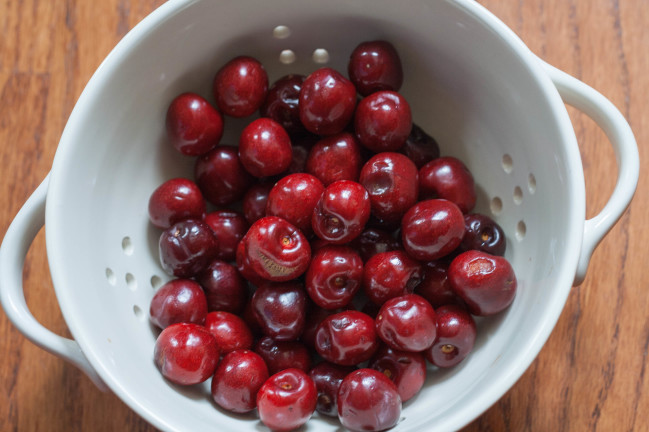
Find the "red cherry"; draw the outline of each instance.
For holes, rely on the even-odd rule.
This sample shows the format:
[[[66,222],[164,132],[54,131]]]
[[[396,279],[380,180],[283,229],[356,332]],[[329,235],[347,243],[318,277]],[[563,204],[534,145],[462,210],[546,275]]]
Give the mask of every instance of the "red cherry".
[[[414,293],[420,295],[425,299],[435,308],[445,305],[452,304],[462,305],[463,302],[453,289],[448,278],[448,268],[450,262],[445,259],[428,262],[423,268],[423,280],[414,288]]]
[[[265,99],[268,89],[268,79],[267,74],[261,63],[252,57],[240,56],[231,60],[220,69],[215,76],[213,84],[213,90],[217,106],[223,114],[234,117],[246,117],[257,111]]]
[[[424,352],[427,360],[433,364],[439,367],[445,368],[454,366],[461,362],[472,351],[476,337],[476,325],[471,315],[462,306],[454,305],[447,305],[441,307],[436,310],[437,329],[437,335],[435,341],[431,347]]]
[[[320,307],[327,309],[333,309],[344,307],[349,304],[361,285],[363,273],[363,263],[361,258],[353,249],[343,246],[325,246],[314,253],[309,267],[306,273],[305,282],[306,291],[314,303]]]
[[[376,318],[376,328],[378,336],[391,348],[402,351],[419,352],[428,348],[433,344],[436,334],[436,321],[434,309],[424,298],[414,294],[407,294],[386,301],[381,307]]]
[[[362,162],[359,143],[353,135],[347,132],[342,133],[326,137],[317,142],[310,150],[306,163],[306,171],[313,175],[322,181],[325,186],[339,180],[345,180],[358,181]]]
[[[239,155],[241,162],[247,171],[252,175],[256,177],[267,177],[279,174],[286,170],[290,166],[292,159],[292,155],[291,142],[288,133],[276,122],[268,118],[259,118],[246,126],[240,135],[239,144]]]
[[[243,309],[247,299],[247,294],[246,285],[242,277],[234,266],[222,260],[213,260],[196,278],[197,282],[201,285],[205,293],[207,299],[208,311],[222,311],[234,313],[240,313]]]
[[[402,85],[403,79],[403,74],[401,61],[397,52],[393,45],[386,41],[377,40],[364,42],[360,44],[352,51],[348,65],[348,73],[351,80],[354,84],[361,95],[366,96],[374,92],[382,90],[387,90],[398,91]]]
[[[277,341],[268,336],[264,336],[256,343],[254,351],[258,353],[264,360],[271,375],[283,370],[291,368],[296,368],[305,372],[309,371],[311,363],[311,358],[309,349],[302,343],[298,341]]]
[[[400,249],[401,246],[399,240],[394,238],[391,234],[386,231],[380,229],[368,227],[362,232],[360,236],[353,240],[350,245],[353,249],[357,250],[364,262],[366,262],[373,256],[379,253]]]
[[[269,193],[273,186],[273,183],[270,182],[266,183],[256,183],[251,186],[245,194],[243,198],[243,212],[245,217],[249,224],[252,224],[266,215],[266,207]]]
[[[260,108],[260,113],[262,117],[268,117],[279,123],[289,134],[295,134],[303,132],[304,128],[300,121],[298,104],[300,91],[305,78],[304,76],[291,74],[278,79],[269,90],[265,101]]]
[[[403,96],[398,93],[390,91],[379,91],[368,96],[360,101],[356,109],[354,120],[354,129],[361,145],[375,152],[391,152],[396,151],[403,147],[412,129],[412,118],[410,106]]]
[[[306,306],[307,298],[302,285],[297,282],[287,282],[283,283],[266,283],[259,286],[252,296],[251,305],[257,321],[261,328],[262,333],[279,341],[287,341],[296,340],[301,334],[304,328],[306,316]]]
[[[251,349],[253,344],[253,336],[251,331],[243,320],[238,316],[228,312],[220,311],[214,311],[208,313],[205,319],[205,327],[214,337],[222,355],[236,350],[245,349]]]
[[[202,97],[193,93],[183,93],[175,98],[169,106],[166,115],[166,127],[167,135],[175,149],[186,156],[197,156],[207,153],[219,143],[223,133],[223,120],[221,114]]]
[[[183,322],[199,324],[204,324],[208,310],[206,297],[200,285],[193,281],[188,279],[175,279],[166,283],[157,290],[150,303],[150,319],[153,324],[163,329],[172,324]]]
[[[232,204],[242,198],[247,189],[252,183],[253,179],[250,175],[244,168],[239,158],[237,148],[233,146],[219,145],[206,154],[198,158],[195,163],[194,172],[196,181],[205,198],[212,203],[219,206]]]
[[[417,125],[414,123],[412,129],[404,145],[399,151],[413,161],[417,167],[419,169],[432,160],[438,158],[440,155],[440,150],[437,141]]]
[[[213,375],[219,359],[219,352],[216,341],[209,331],[200,325],[191,323],[176,323],[165,328],[157,338],[154,348],[154,359],[163,376],[174,383],[182,385],[192,385],[205,381]]]
[[[182,178],[175,178],[165,182],[153,191],[148,203],[148,212],[151,223],[155,226],[162,229],[166,229],[177,222],[187,219],[203,219],[206,211],[206,206],[201,192],[198,186],[190,180]]]
[[[206,224],[210,226],[219,241],[219,247],[216,258],[227,261],[235,261],[236,247],[247,231],[249,226],[245,218],[241,213],[229,210],[221,210],[207,214],[204,219]]]
[[[315,366],[309,371],[309,375],[315,383],[318,394],[316,409],[319,413],[329,416],[337,417],[337,393],[343,380],[347,375],[356,369],[353,367],[337,365],[329,362],[325,361]]]
[[[177,223],[161,233],[159,240],[159,256],[162,267],[168,274],[183,278],[190,278],[204,270],[215,257],[218,251],[218,242],[214,234],[207,224],[201,221],[189,219]]]
[[[395,350],[383,344],[369,362],[368,367],[383,373],[387,377],[396,385],[403,403],[415,396],[423,386],[426,378],[426,359],[422,353],[418,352],[408,352]]]
[[[317,399],[317,392],[313,380],[304,372],[298,369],[293,368],[284,370],[273,375],[263,384],[257,395],[257,406],[260,420],[271,430],[279,432],[287,432],[295,429],[305,424],[309,419],[315,410]]]
[[[429,162],[420,169],[419,174],[419,181],[420,193],[424,199],[433,198],[439,198],[448,200],[456,204],[464,214],[471,211],[475,205],[477,199],[474,179],[471,173],[461,160],[451,157],[440,157]]]
[[[324,190],[322,182],[312,175],[303,173],[298,173],[285,176],[279,180],[271,190],[269,194],[266,210],[266,215],[280,217],[299,228],[304,233],[308,235],[311,231],[311,220],[314,209]]]
[[[378,341],[375,329],[374,320],[366,314],[352,310],[347,310],[330,316],[324,319],[317,328],[315,339],[315,347],[317,352],[326,360],[339,365],[350,366],[369,360],[378,347]]]
[[[381,305],[392,298],[411,293],[420,282],[422,277],[422,271],[421,264],[411,258],[402,250],[396,250],[376,254],[365,263],[363,279],[363,286],[364,292],[371,301],[377,305]]]
[[[316,205],[312,215],[312,227],[315,234],[320,238],[334,244],[344,244],[359,236],[363,230],[370,216],[371,207],[369,195],[363,186],[358,183],[347,180],[339,180],[326,187]]]
[[[256,408],[256,397],[259,390],[269,377],[266,365],[260,355],[248,350],[236,350],[225,355],[216,369],[211,385],[211,393],[214,400],[219,406],[229,411],[237,413],[246,413]]]

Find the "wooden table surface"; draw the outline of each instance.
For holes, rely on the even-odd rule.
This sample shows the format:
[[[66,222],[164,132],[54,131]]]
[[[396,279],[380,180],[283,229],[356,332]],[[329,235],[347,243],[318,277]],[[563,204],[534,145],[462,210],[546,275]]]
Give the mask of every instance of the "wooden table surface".
[[[533,51],[552,64],[583,80],[611,100],[629,121],[639,144],[642,174],[633,204],[595,252],[585,283],[573,289],[557,325],[540,355],[518,382],[498,403],[467,427],[465,431],[640,431],[649,430],[649,373],[648,369],[649,331],[649,281],[647,261],[649,198],[646,171],[649,167],[646,144],[649,139],[649,0],[482,0],[485,5],[517,33]],[[48,172],[64,125],[81,91],[101,61],[126,32],[163,1],[159,0],[69,0],[65,1],[5,0],[0,5],[0,233],[4,233],[17,211]],[[0,312],[0,431],[151,431],[155,430],[112,394],[100,392],[79,370],[29,343]],[[582,153],[585,172],[588,217],[598,214],[613,190],[617,171],[614,153],[604,135],[591,120],[570,107],[570,113]],[[36,318],[55,333],[69,335],[52,289],[42,230],[29,252],[24,272],[27,301]]]

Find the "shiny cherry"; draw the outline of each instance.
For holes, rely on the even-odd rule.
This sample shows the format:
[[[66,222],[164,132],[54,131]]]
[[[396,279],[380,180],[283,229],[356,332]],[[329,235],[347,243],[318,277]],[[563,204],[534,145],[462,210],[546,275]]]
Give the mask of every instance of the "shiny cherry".
[[[431,347],[424,352],[427,360],[433,364],[439,367],[445,368],[454,366],[461,362],[472,350],[474,346],[476,337],[476,325],[473,318],[464,307],[456,305],[448,305],[440,307],[436,311],[437,329],[437,335],[435,341]]]
[[[363,313],[353,310],[347,310],[330,316],[324,319],[317,328],[315,339],[315,346],[317,353],[326,360],[339,365],[350,366],[369,360],[379,346],[373,318]]]
[[[193,277],[205,269],[215,257],[218,251],[218,240],[209,226],[203,222],[198,220],[189,219],[177,223],[161,233],[159,240],[159,256],[162,267],[168,274],[183,278]]]
[[[292,153],[290,137],[280,124],[269,118],[259,118],[246,126],[240,135],[239,144],[239,155],[241,162],[246,170],[252,175],[256,177],[267,177],[282,173],[290,166],[292,159]]]
[[[414,123],[412,129],[404,145],[399,151],[413,161],[417,167],[419,169],[427,163],[440,156],[440,151],[439,146],[435,139],[426,133],[422,128],[415,124]]]
[[[287,432],[298,428],[306,423],[310,418],[315,410],[317,399],[317,392],[313,380],[304,372],[298,369],[293,368],[284,370],[273,375],[263,384],[257,395],[257,405],[260,421],[272,430],[279,432]]]
[[[460,246],[464,251],[469,250],[481,250],[492,255],[504,256],[506,248],[506,238],[503,229],[493,219],[484,214],[472,213],[464,215],[465,233]]]
[[[391,91],[378,91],[366,97],[359,102],[354,117],[354,129],[359,142],[367,148],[375,152],[389,152],[396,151],[403,147],[412,129],[412,116],[409,104],[401,94]]]
[[[300,91],[306,76],[295,74],[291,74],[280,78],[269,89],[265,100],[260,109],[260,115],[263,117],[269,117],[278,123],[290,134],[297,134],[305,130],[300,120],[298,107]]]
[[[266,215],[281,217],[301,230],[307,235],[311,233],[311,220],[314,209],[324,190],[324,186],[320,180],[312,175],[304,173],[297,173],[288,175],[280,179],[274,186],[269,193],[266,210]]]
[[[461,211],[453,202],[441,199],[431,199],[433,200],[422,201],[411,207],[402,219],[402,243],[404,248],[409,255],[417,260],[428,261],[442,258],[455,250],[460,244],[464,235],[464,219]]]
[[[228,312],[220,311],[212,311],[207,314],[205,321],[205,327],[214,337],[222,355],[240,349],[251,349],[253,344],[253,335],[244,320],[237,315]]]
[[[200,285],[192,280],[186,279],[175,279],[166,283],[159,288],[154,295],[150,303],[150,318],[151,322],[160,328],[165,328],[172,324],[182,322],[193,323],[202,325],[205,321],[208,309],[207,304],[206,297]]]
[[[358,181],[362,162],[360,150],[360,146],[356,138],[351,133],[343,132],[342,133],[323,138],[319,141],[311,148],[306,163],[306,171],[320,179],[325,186],[339,180],[345,180]]]
[[[242,198],[244,194],[252,183],[253,179],[250,175],[244,168],[239,158],[237,148],[233,146],[219,145],[209,152],[196,160],[194,170],[194,175],[197,183],[205,198],[212,203],[219,206],[232,204]]]
[[[357,90],[361,95],[366,96],[374,92],[382,90],[387,90],[398,91],[402,85],[403,79],[403,73],[401,61],[397,52],[393,45],[389,42],[380,40],[362,42],[351,53],[348,65],[348,72],[350,79],[355,85]]]
[[[324,309],[314,304],[311,303],[307,311],[306,319],[304,329],[300,338],[301,341],[311,348],[314,348],[315,344],[315,336],[319,325],[327,317],[343,311],[344,310],[353,310],[354,306],[350,303],[344,308],[331,309],[331,310]]]
[[[196,280],[202,287],[205,293],[208,307],[208,311],[223,311],[237,314],[242,311],[247,300],[247,290],[245,281],[234,266],[224,261],[216,259],[212,261],[202,272],[197,275]]]
[[[165,120],[167,135],[175,149],[187,156],[197,156],[207,153],[219,143],[223,133],[223,120],[221,114],[202,97],[194,93],[183,93],[175,98],[168,107]]]
[[[316,410],[321,414],[329,416],[337,417],[337,394],[343,379],[356,368],[349,366],[342,366],[324,361],[313,367],[309,372],[309,375],[315,383],[318,395]]]
[[[311,262],[305,276],[305,285],[308,295],[315,304],[326,309],[335,309],[348,305],[361,286],[363,273],[363,262],[360,256],[350,247],[332,245],[323,247],[313,254]]]
[[[363,279],[363,289],[365,294],[371,301],[377,305],[381,305],[392,298],[411,293],[420,282],[422,277],[422,267],[420,263],[410,257],[402,250],[396,250],[376,254],[365,263]]]
[[[235,257],[236,247],[247,231],[249,226],[244,216],[239,212],[228,210],[219,210],[206,215],[204,220],[206,224],[210,226],[217,238],[219,243],[217,258],[226,261],[234,261]]]
[[[402,401],[405,402],[417,394],[422,388],[426,378],[426,359],[422,353],[418,352],[411,352],[395,350],[386,345],[382,345],[369,362],[368,367],[383,373],[387,377],[395,384],[397,388]]]
[[[463,302],[453,289],[448,278],[448,267],[451,263],[445,259],[441,260],[431,261],[425,264],[423,268],[423,280],[414,288],[414,293],[423,297],[435,308],[445,305],[452,304],[463,304]]]
[[[243,197],[243,201],[242,206],[244,215],[249,224],[252,224],[266,215],[266,209],[268,196],[274,184],[271,182],[267,182],[263,183],[255,183],[250,187]]]
[[[245,117],[251,115],[260,108],[266,97],[268,89],[268,79],[266,71],[258,60],[247,56],[240,56],[229,61],[216,73],[213,83],[213,91],[217,106],[223,114],[234,117]]]
[[[154,361],[164,377],[174,383],[182,385],[192,385],[205,381],[213,375],[219,359],[219,352],[216,341],[209,331],[201,325],[190,323],[176,323],[165,328],[157,338],[154,347]]]
[[[266,283],[259,286],[252,296],[251,303],[252,309],[264,335],[269,336],[278,341],[289,341],[298,339],[304,329],[306,314],[307,297],[301,284],[297,282],[286,282],[282,283]]]
[[[166,181],[155,189],[149,198],[148,207],[149,220],[155,226],[162,229],[166,229],[177,222],[187,219],[203,219],[206,212],[206,205],[200,189],[193,181],[183,178],[175,178]]]
[[[420,169],[419,174],[419,181],[420,193],[423,199],[434,198],[439,198],[451,201],[457,205],[464,214],[471,211],[475,205],[477,199],[474,179],[471,173],[463,162],[456,158],[448,156],[438,158],[429,162]]]
[[[334,244],[344,244],[359,236],[363,230],[370,216],[371,206],[369,194],[361,184],[347,180],[339,180],[326,187],[316,205],[312,215],[312,227],[315,234],[320,238]]]
[[[356,104],[356,90],[352,82],[333,69],[325,67],[318,69],[309,75],[302,84],[299,100],[299,113],[301,122],[309,132],[319,135],[332,135],[343,131],[352,118]]]
[[[387,300],[382,306],[376,318],[376,330],[379,337],[390,347],[397,350],[413,352],[423,351],[431,346],[435,339],[436,333],[436,321],[434,309],[424,298],[414,294],[408,294]]]
[[[211,394],[214,401],[222,408],[235,413],[246,413],[256,408],[256,397],[259,390],[270,376],[265,363],[259,355],[249,350],[236,350],[225,355],[217,367],[211,382]]]
[[[306,372],[310,371],[311,361],[311,357],[310,352],[306,345],[298,341],[279,341],[267,336],[265,336],[258,340],[255,346],[254,351],[260,355],[264,360],[268,368],[271,375],[283,370],[291,368],[296,368]]]

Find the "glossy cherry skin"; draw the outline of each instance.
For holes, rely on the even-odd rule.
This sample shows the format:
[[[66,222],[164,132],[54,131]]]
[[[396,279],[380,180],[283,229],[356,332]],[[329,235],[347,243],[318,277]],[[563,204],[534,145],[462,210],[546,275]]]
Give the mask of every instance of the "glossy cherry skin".
[[[294,279],[303,274],[308,267],[311,256],[310,246],[308,241],[299,229],[285,220],[275,216],[266,216],[253,224],[241,241],[245,248],[245,256],[250,264],[250,268],[260,277],[267,280],[279,282]],[[236,257],[239,265],[240,258]]]
[[[454,251],[460,244],[464,235],[464,219],[461,211],[455,204],[450,201],[439,199],[421,201],[409,209],[402,219],[402,243],[404,248],[409,255],[417,260],[426,261],[435,260],[443,257]]]
[[[363,274],[363,262],[360,256],[350,247],[332,245],[323,247],[313,254],[311,262],[305,277],[305,285],[308,295],[315,304],[324,309],[334,309],[347,306],[361,286]]]
[[[434,309],[444,305],[453,304],[463,305],[463,302],[453,289],[448,278],[448,267],[451,261],[443,260],[439,260],[426,263],[423,268],[423,280],[414,288],[414,293],[421,296],[429,302]]]
[[[410,257],[402,250],[396,250],[376,254],[365,263],[363,279],[363,290],[367,297],[374,303],[380,306],[388,300],[406,294],[411,293],[420,282],[422,278],[422,267],[420,263]]]
[[[250,175],[244,168],[239,158],[237,148],[233,146],[219,145],[208,153],[198,158],[195,163],[194,174],[197,183],[205,198],[212,203],[219,206],[232,204],[242,198],[244,194],[252,183],[253,179]]]
[[[424,352],[427,360],[433,364],[439,367],[445,368],[454,366],[461,362],[472,350],[474,346],[476,337],[476,325],[473,318],[464,307],[456,305],[448,305],[440,307],[436,311],[437,327],[437,335],[435,341],[431,347]]]
[[[219,143],[223,133],[223,120],[221,114],[202,97],[194,93],[183,93],[175,98],[168,107],[165,120],[167,135],[175,149],[187,156],[197,156],[207,153]]]
[[[267,74],[261,63],[252,57],[240,56],[229,61],[216,73],[213,83],[213,91],[218,109],[224,114],[233,117],[247,117],[259,109],[266,97],[268,90],[268,79]]]
[[[215,257],[218,251],[218,242],[210,227],[203,222],[198,220],[189,219],[177,223],[161,233],[159,240],[159,254],[160,262],[164,271],[171,275],[183,278],[190,278],[204,270]]]
[[[369,362],[368,367],[383,373],[387,377],[395,384],[397,388],[402,401],[405,402],[417,394],[422,388],[426,378],[426,359],[422,353],[418,352],[411,352],[395,350],[386,345],[382,345]]]
[[[319,413],[329,416],[337,417],[337,393],[343,380],[347,375],[355,370],[354,367],[338,365],[325,361],[315,366],[309,371],[309,375],[315,383],[318,394],[316,409]]]
[[[315,71],[308,76],[303,83],[299,99],[299,114],[301,122],[309,132],[319,135],[333,135],[343,131],[352,118],[356,105],[356,90],[352,82],[333,69],[325,67]]]
[[[221,407],[229,411],[237,413],[246,413],[256,408],[256,397],[259,390],[270,376],[265,363],[259,355],[249,350],[236,350],[225,355],[217,367],[211,382],[211,395],[215,402]]]
[[[439,146],[436,140],[425,132],[422,128],[415,124],[413,124],[412,129],[404,145],[399,151],[413,161],[417,167],[419,169],[432,160],[438,158],[440,155],[440,151]]]
[[[359,181],[369,193],[373,215],[388,222],[398,223],[409,208],[413,206],[417,201],[419,191],[417,166],[404,155],[391,152],[384,152],[376,155],[366,162],[361,171]]]
[[[312,227],[315,234],[320,238],[334,244],[344,244],[359,236],[363,230],[369,218],[371,209],[370,195],[360,183],[347,180],[340,180],[326,187],[316,205],[312,215]]]
[[[315,349],[325,360],[339,365],[350,366],[369,360],[375,352],[379,345],[375,329],[374,320],[364,313],[353,310],[347,310],[327,317],[320,324],[316,332],[315,343]]]
[[[298,282],[285,282],[283,283],[267,283],[260,285],[254,293],[251,300],[252,309],[264,335],[269,336],[278,341],[290,341],[298,339],[304,328],[306,317],[306,306],[307,298],[302,285]]]
[[[304,372],[298,369],[293,368],[284,370],[273,375],[263,384],[257,395],[257,405],[260,421],[273,431],[282,432],[291,431],[305,424],[310,418],[315,410],[317,399],[317,392],[313,380]]]
[[[253,344],[253,334],[243,319],[236,315],[228,312],[220,311],[212,311],[207,314],[205,321],[205,327],[215,338],[220,351],[222,355],[240,349],[251,349]]]
[[[377,40],[373,41],[367,41],[360,44],[352,51],[348,65],[348,75],[358,91],[361,95],[366,96],[377,91],[386,90],[399,91],[403,82],[403,73],[401,61],[397,52],[393,45],[386,41]]]
[[[399,240],[394,238],[391,234],[386,231],[380,229],[368,227],[355,239],[351,242],[350,246],[356,250],[360,255],[364,262],[368,261],[373,256],[379,253],[396,250],[400,248],[400,244]]]
[[[256,286],[267,282],[267,280],[259,275],[254,268],[250,257],[248,254],[248,249],[246,244],[243,240],[239,242],[236,253],[236,268],[240,275],[246,280]]]
[[[423,298],[415,294],[408,294],[388,300],[382,305],[376,318],[376,328],[378,336],[390,347],[397,350],[412,352],[422,351],[430,347],[435,340],[436,332],[436,319],[433,307]]]
[[[204,220],[206,224],[210,226],[219,241],[219,248],[217,258],[226,261],[235,261],[236,247],[247,231],[250,227],[242,213],[230,210],[219,210],[206,215]]]
[[[304,329],[300,337],[301,341],[311,348],[315,348],[315,336],[319,325],[327,317],[343,311],[344,310],[354,310],[354,306],[350,303],[344,308],[333,309],[331,310],[324,309],[314,304],[310,304],[307,310],[305,325]]]
[[[448,156],[438,158],[431,161],[422,167],[419,172],[419,181],[420,193],[423,199],[434,198],[439,198],[451,201],[457,205],[464,214],[471,211],[475,205],[477,199],[474,179],[471,173],[463,162],[456,158]]]
[[[258,340],[255,346],[254,351],[260,355],[264,360],[271,375],[283,370],[291,368],[296,368],[305,372],[309,371],[311,364],[311,358],[309,349],[302,343],[298,341],[278,341],[267,336],[265,336]]]
[[[358,103],[354,118],[354,129],[359,142],[367,148],[377,153],[396,151],[403,147],[412,129],[412,116],[409,104],[401,94],[390,91],[380,91],[367,96]]]
[[[242,311],[247,300],[247,291],[245,281],[234,266],[224,261],[216,259],[212,261],[202,272],[197,275],[196,280],[204,290],[207,301],[208,311],[223,311],[237,314]]]
[[[485,252],[475,250],[471,250],[458,255],[451,263],[448,272],[449,281],[457,294],[464,300],[470,313],[479,316],[494,315],[504,310],[513,302],[517,288],[517,280],[513,269],[508,260],[503,257],[491,255]]]
[[[199,187],[191,180],[183,178],[176,178],[166,181],[155,189],[150,198],[148,204],[148,212],[151,223],[158,228],[166,229],[177,222],[187,219],[203,219],[206,212],[206,205]]]
[[[344,427],[353,431],[382,431],[390,428],[397,424],[401,416],[402,402],[397,388],[393,382],[382,373],[373,369],[363,368],[351,373],[343,379],[338,392],[338,417]]]
[[[325,186],[339,180],[345,180],[358,181],[362,164],[360,149],[360,145],[355,137],[351,133],[343,132],[342,133],[323,138],[312,147],[309,153],[306,163],[306,171],[320,179]]]
[[[260,108],[260,115],[263,117],[269,117],[278,123],[290,134],[295,134],[303,132],[304,128],[300,120],[298,107],[300,91],[306,76],[295,74],[291,74],[280,78],[271,86],[264,102]]]
[[[281,217],[301,230],[304,234],[309,235],[311,232],[311,220],[314,209],[324,190],[324,186],[320,180],[312,175],[304,173],[296,173],[281,178],[270,191],[268,198],[266,210],[266,215]]]
[[[486,215],[482,214],[473,213],[464,215],[465,229],[465,233],[460,246],[464,251],[471,250],[481,250],[492,255],[504,256],[506,249],[506,238],[503,229],[493,219]]]
[[[170,325],[181,322],[193,323],[202,325],[205,321],[208,309],[207,304],[206,297],[200,285],[193,281],[188,279],[176,279],[168,282],[163,285],[157,290],[150,303],[150,318],[151,322],[160,328],[164,329]]]
[[[164,377],[174,383],[182,385],[192,385],[205,381],[213,375],[219,359],[219,352],[216,341],[209,331],[200,325],[191,323],[176,323],[165,328],[158,337],[154,346],[154,361]]]
[[[267,177],[282,173],[289,167],[292,161],[292,154],[291,143],[289,135],[278,123],[271,119],[267,118],[259,118],[246,126],[240,135],[239,144],[239,156],[242,163],[246,170],[252,175],[256,177]]]
[[[242,206],[244,215],[249,224],[252,224],[266,215],[266,209],[269,193],[275,183],[268,182],[266,183],[256,183],[252,185],[244,195]]]

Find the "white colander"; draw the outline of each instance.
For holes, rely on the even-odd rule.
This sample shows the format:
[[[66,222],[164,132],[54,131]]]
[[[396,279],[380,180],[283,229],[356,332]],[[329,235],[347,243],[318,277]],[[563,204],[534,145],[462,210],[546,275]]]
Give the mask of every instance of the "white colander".
[[[89,82],[71,114],[58,148],[50,175],[26,202],[7,232],[0,251],[0,293],[8,317],[32,342],[80,367],[100,387],[109,389],[160,430],[236,431],[265,429],[254,415],[234,417],[217,408],[208,395],[209,383],[184,390],[164,380],[152,361],[155,333],[148,321],[148,305],[156,288],[167,279],[157,260],[157,231],[147,221],[147,202],[152,191],[165,180],[178,176],[192,177],[192,159],[179,156],[165,138],[164,119],[168,103],[180,92],[195,91],[211,99],[211,81],[216,70],[230,58],[243,54],[257,57],[266,67],[271,82],[290,72],[307,74],[325,64],[345,73],[350,51],[363,40],[389,39],[400,53],[406,75],[402,92],[411,104],[414,120],[438,140],[443,154],[459,157],[469,166],[479,185],[477,210],[494,216],[508,236],[507,255],[518,275],[519,289],[513,305],[501,315],[481,321],[475,350],[458,368],[442,371],[430,368],[424,389],[406,405],[395,431],[452,430],[467,424],[499,399],[517,380],[534,359],[554,327],[573,283],[582,281],[592,251],[629,204],[638,179],[638,150],[628,124],[611,103],[587,86],[542,62],[503,24],[472,0],[435,0],[400,2],[384,0],[332,0],[317,2],[290,0],[171,0],[146,18],[118,44]],[[574,105],[593,118],[606,131],[618,159],[618,182],[608,203],[597,217],[585,221],[584,179],[577,143],[564,102]],[[43,223],[46,227],[47,252],[57,297],[74,341],[55,335],[35,321],[26,306],[22,288],[22,268],[28,247]],[[337,431],[339,423],[314,415],[305,431]],[[224,143],[237,144],[237,132],[245,122],[227,119]]]

